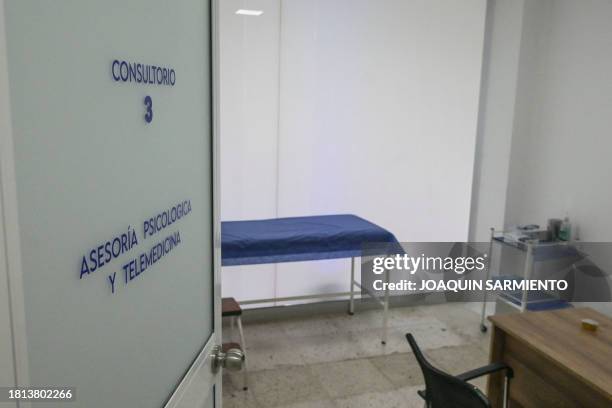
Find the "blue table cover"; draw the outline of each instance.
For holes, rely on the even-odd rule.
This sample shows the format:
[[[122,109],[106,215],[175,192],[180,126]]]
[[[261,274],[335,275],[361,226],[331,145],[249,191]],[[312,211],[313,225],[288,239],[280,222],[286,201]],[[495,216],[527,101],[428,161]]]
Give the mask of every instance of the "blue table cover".
[[[399,245],[394,235],[385,229],[355,215],[345,214],[339,215],[314,216],[241,221],[222,221],[222,266],[228,266],[318,260],[357,257],[361,256],[363,244],[390,244],[397,254]]]

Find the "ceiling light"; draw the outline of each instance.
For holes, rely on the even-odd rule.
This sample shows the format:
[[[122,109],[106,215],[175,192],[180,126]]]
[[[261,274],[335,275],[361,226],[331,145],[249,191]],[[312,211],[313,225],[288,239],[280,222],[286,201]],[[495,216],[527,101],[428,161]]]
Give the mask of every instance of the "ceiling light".
[[[262,10],[252,10],[244,9],[240,9],[238,10],[234,13],[239,15],[256,16],[260,16],[264,13],[263,12]]]

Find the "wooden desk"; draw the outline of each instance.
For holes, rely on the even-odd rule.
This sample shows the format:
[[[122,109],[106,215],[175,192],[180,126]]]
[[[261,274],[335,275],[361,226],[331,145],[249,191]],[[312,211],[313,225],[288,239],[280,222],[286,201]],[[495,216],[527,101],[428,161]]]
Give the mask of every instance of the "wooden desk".
[[[491,361],[503,361],[514,369],[515,377],[511,380],[510,393],[510,407],[539,408],[612,407],[612,319],[589,308],[578,308],[555,311],[516,313],[488,317],[493,324],[491,343]],[[493,407],[502,407],[503,385],[503,375],[497,374],[490,376],[488,383],[488,394]],[[584,331],[581,327],[582,318],[590,318],[599,321],[599,329],[595,332]]]

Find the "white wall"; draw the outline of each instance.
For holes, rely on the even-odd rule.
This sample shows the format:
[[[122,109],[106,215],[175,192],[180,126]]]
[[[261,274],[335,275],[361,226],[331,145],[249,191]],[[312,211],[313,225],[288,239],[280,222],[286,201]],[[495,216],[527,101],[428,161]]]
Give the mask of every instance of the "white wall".
[[[496,0],[489,3],[497,10],[492,21],[491,54],[484,63],[489,69],[489,81],[482,86],[490,96],[483,107],[482,122],[494,124],[495,131],[485,131],[477,147],[482,150],[482,159],[478,161],[480,178],[474,186],[480,197],[472,214],[473,236],[481,237],[487,222],[496,222],[497,227],[529,223],[535,223],[545,226],[548,218],[569,215],[582,241],[610,242],[612,238],[612,190],[608,179],[612,171],[610,130],[612,126],[612,82],[610,78],[612,67],[612,3],[608,1],[588,0],[578,2],[570,0],[525,0],[521,18],[517,13],[520,7],[515,3]],[[592,254],[595,262],[604,267],[612,267],[612,255]],[[510,164],[506,182],[498,164],[506,161],[509,156]],[[497,182],[508,187],[505,194],[492,187]],[[610,313],[610,305],[600,304],[594,306]],[[514,91],[514,109],[510,109],[503,101],[511,101]],[[520,51],[516,58],[516,38],[520,38]],[[506,39],[496,34],[504,30],[507,34]],[[518,67],[518,74],[506,75]],[[511,148],[506,144],[511,133]]]
[[[285,0],[280,3],[279,83],[277,88],[280,92],[276,146],[271,139],[272,125],[249,133],[236,123],[245,122],[246,108],[260,109],[255,92],[239,98],[238,80],[253,70],[248,62],[241,71],[222,72],[222,106],[232,103],[231,114],[222,115],[222,219],[251,218],[338,213],[355,213],[386,227],[403,241],[459,241],[467,239],[468,233],[484,34],[485,0],[454,1],[383,0]],[[348,260],[277,265],[276,282],[268,275],[248,275],[224,269],[224,292],[240,299],[251,298],[253,293],[269,293],[259,287],[276,284],[274,296],[346,291],[348,287]],[[263,20],[246,36],[222,27],[228,39],[221,44],[234,49],[226,52],[247,60],[254,58],[243,49],[256,41],[269,71],[277,72],[272,43],[262,35],[275,29]],[[259,160],[270,158],[275,152],[278,156],[278,168],[262,169]],[[227,19],[232,7],[258,8],[254,1],[227,4]],[[256,184],[270,182],[260,189],[241,187],[241,183]],[[252,202],[252,208],[237,208],[233,201]],[[251,144],[250,138],[260,140],[257,151]],[[262,117],[271,118],[275,112],[266,110]],[[263,89],[265,102],[274,103]],[[275,4],[269,2],[273,15],[277,10]],[[235,58],[220,62],[226,67]],[[223,131],[229,121],[232,131]]]
[[[487,242],[490,237],[490,228],[502,228],[505,220],[505,210],[510,161],[511,144],[513,134],[517,92],[517,85],[522,34],[524,0],[489,0],[487,11],[487,28],[486,33],[478,133],[475,164],[473,197],[470,221],[470,242]]]
[[[509,181],[506,224],[533,222],[543,224],[547,218],[568,214],[583,241],[612,242],[612,220],[610,213],[612,198],[609,177],[612,172],[610,128],[612,130],[612,83],[609,76],[612,68],[612,2],[592,0],[578,2],[567,0],[557,0],[540,3],[530,1],[531,23],[524,28],[524,35],[531,37],[524,60],[529,72],[520,86],[524,91],[525,105],[530,107],[529,112],[517,117],[523,131],[515,136],[512,149],[512,165]],[[597,254],[591,251],[590,258],[608,272],[612,266],[612,257],[609,253]],[[612,305],[600,303],[589,305],[612,315]]]
[[[282,26],[279,173],[279,216],[337,213],[355,213],[391,230],[401,241],[459,241],[467,239],[484,31],[485,1],[468,1],[342,0],[328,1],[287,0],[283,2]],[[343,261],[279,265],[278,287],[280,296],[346,290],[348,283],[348,260]]]
[[[608,175],[612,173],[612,163],[608,158],[612,143],[608,135],[612,126],[612,82],[609,75],[612,70],[612,26],[607,23],[612,16],[612,2],[596,0],[576,2],[569,0],[526,0],[520,17],[518,2],[491,1],[497,13],[493,19],[491,54],[485,61],[489,79],[483,85],[489,96],[483,106],[482,121],[493,125],[494,131],[484,131],[478,146],[482,150],[477,188],[481,197],[477,209],[472,215],[476,236],[481,235],[489,220],[499,220],[499,214],[504,214],[503,225],[508,226],[524,223],[537,223],[544,226],[548,218],[568,215],[579,228],[581,239],[587,241],[609,241],[612,237],[612,219],[608,216],[612,204],[612,191],[609,187]],[[499,159],[503,163],[510,157],[506,194],[493,188],[494,182],[503,185],[503,172],[499,171]],[[520,55],[516,55],[516,39],[520,39]],[[511,148],[507,145],[508,133],[512,137]],[[496,34],[506,29],[506,38]],[[496,144],[501,147],[496,150],[492,146]]]
[[[220,78],[221,192],[221,215],[223,220],[234,220],[272,218],[277,217],[277,171],[279,64],[280,0],[224,0],[219,2],[220,10]],[[272,264],[223,268],[223,296],[231,295],[241,300],[271,298],[275,295],[276,267]],[[255,18],[236,15],[235,11],[240,8],[265,10],[263,15]]]
[[[530,104],[530,114],[523,117],[524,132],[516,136],[513,145],[508,201],[507,223],[528,222],[544,223],[550,216],[563,216],[566,212],[579,228],[582,239],[588,241],[610,241],[612,237],[612,218],[610,214],[612,199],[609,177],[612,172],[612,163],[610,159],[612,119],[612,83],[610,76],[612,67],[612,2],[593,0],[577,2],[566,0],[556,0],[547,4],[538,4],[533,14],[541,16],[528,29],[533,30],[530,43],[538,46],[530,59],[530,75],[526,76],[522,85]]]
[[[568,215],[579,226],[582,240],[610,240],[612,221],[608,216],[612,194],[606,183],[612,165],[606,156],[612,144],[607,136],[611,125],[612,85],[608,77],[612,63],[612,28],[606,22],[612,15],[612,2],[591,0],[578,3],[570,0],[525,0],[522,12],[519,2],[489,1],[495,11],[492,18],[491,53],[486,59],[487,78],[482,86],[488,96],[483,104],[481,122],[492,124],[495,131],[484,131],[478,145],[482,157],[476,163],[480,176],[476,190],[481,198],[472,220],[477,235],[482,233],[489,219],[499,220],[499,214],[503,213],[505,226],[534,222],[545,226],[547,218]],[[493,188],[494,181],[504,184],[498,160],[509,158],[510,164],[506,182],[507,195]],[[512,139],[511,148],[506,144],[509,133]],[[490,147],[494,145],[504,146],[496,150]],[[516,39],[520,40],[518,57]],[[491,206],[480,205],[488,200]],[[506,38],[498,34],[505,30]],[[494,219],[487,213],[497,213]]]

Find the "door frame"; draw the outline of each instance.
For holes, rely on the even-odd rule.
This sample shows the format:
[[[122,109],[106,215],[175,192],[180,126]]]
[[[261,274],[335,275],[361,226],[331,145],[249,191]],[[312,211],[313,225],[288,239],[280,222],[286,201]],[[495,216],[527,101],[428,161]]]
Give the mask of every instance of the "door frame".
[[[211,356],[213,347],[222,344],[221,299],[221,230],[220,207],[220,161],[219,112],[219,71],[218,0],[208,0],[210,4],[210,14],[211,94],[212,168],[213,230],[213,268],[214,327],[214,331],[183,378],[166,404],[164,408],[191,408],[195,402],[204,402],[209,395],[208,393],[202,394],[202,386],[210,383],[214,384],[214,408],[222,408],[222,391],[221,370],[213,375]]]
[[[0,232],[2,236],[0,243],[3,247],[0,252],[4,252],[5,260],[0,267],[0,279],[4,280],[6,288],[9,318],[9,330],[1,329],[2,334],[10,332],[10,342],[14,385],[29,384],[29,369],[27,353],[27,346],[23,289],[23,273],[21,261],[21,252],[15,168],[14,143],[9,88],[5,7],[5,0],[0,0],[0,89],[4,90],[0,95],[0,207],[2,219],[0,223]],[[20,403],[20,407],[29,408],[31,403]]]
[[[9,264],[7,243],[8,233],[5,227],[5,219],[8,219],[4,207],[4,176],[7,172],[5,168],[5,156],[8,146],[5,139],[10,138],[12,133],[10,115],[9,92],[0,92],[0,386],[15,386],[17,382],[16,376],[15,359],[11,305],[11,298],[9,290]],[[8,89],[8,68],[5,32],[4,1],[0,2],[0,89]],[[1,408],[16,408],[18,403],[0,403]]]

